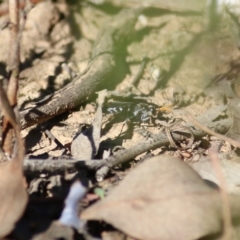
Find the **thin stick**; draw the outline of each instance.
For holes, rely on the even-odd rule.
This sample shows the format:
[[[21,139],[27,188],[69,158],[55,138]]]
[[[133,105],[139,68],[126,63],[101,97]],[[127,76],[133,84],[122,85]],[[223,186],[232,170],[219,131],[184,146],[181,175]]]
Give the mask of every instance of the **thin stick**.
[[[0,106],[2,109],[5,117],[11,124],[15,132],[17,149],[16,154],[13,159],[14,159],[13,163],[16,164],[17,164],[18,167],[22,169],[23,165],[23,161],[25,153],[23,141],[20,134],[21,128],[20,123],[16,117],[10,104],[6,94],[1,85],[0,86]]]
[[[236,141],[221,134],[217,133],[213,131],[207,127],[203,125],[187,111],[184,111],[184,115],[183,118],[186,118],[188,120],[197,127],[204,131],[205,132],[211,135],[215,136],[221,140],[225,141],[236,147],[240,148],[240,143]]]
[[[19,72],[20,52],[19,47],[20,49],[19,36],[18,38],[19,32],[19,0],[9,0],[9,11],[10,23],[9,27],[10,27],[11,36],[9,50],[9,60],[8,67],[10,72],[10,76],[8,84],[7,93],[7,97],[11,107],[14,108],[17,104],[17,96],[18,86]],[[15,127],[11,125],[6,117],[4,117],[3,122],[3,150],[10,155],[12,155],[13,151],[13,147],[12,143],[13,139],[13,127]]]
[[[215,172],[215,174],[219,182],[220,188],[219,190],[222,203],[223,224],[223,239],[231,239],[232,221],[231,222],[232,217],[231,216],[231,212],[228,194],[227,191],[227,187],[226,182],[224,178],[224,174],[223,174],[221,166],[219,162],[217,146],[212,145],[209,153],[210,159],[212,163],[213,169]]]
[[[19,32],[19,0],[9,0],[9,13],[11,25],[10,23],[11,37],[11,39],[9,51],[9,66],[8,66],[11,73],[8,86],[7,93],[8,98],[11,105],[15,105],[17,102],[18,79],[19,77],[19,69],[20,53],[19,55],[20,48],[20,44],[18,36]]]
[[[146,57],[144,57],[142,61],[139,69],[137,73],[133,79],[129,88],[131,88],[131,86],[135,86],[135,88],[138,83],[141,77],[142,76],[145,69],[148,61],[149,59]]]

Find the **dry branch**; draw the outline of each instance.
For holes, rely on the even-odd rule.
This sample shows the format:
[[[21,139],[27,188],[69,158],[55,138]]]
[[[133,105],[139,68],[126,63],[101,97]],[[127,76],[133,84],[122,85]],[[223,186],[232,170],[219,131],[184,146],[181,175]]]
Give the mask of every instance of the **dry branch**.
[[[9,50],[9,61],[8,66],[10,74],[10,76],[7,88],[7,95],[9,102],[12,107],[15,107],[17,104],[17,94],[18,88],[19,72],[20,54],[20,50],[19,27],[19,0],[10,0],[9,3],[9,10],[10,26],[9,24],[11,36]],[[3,150],[10,155],[11,155],[13,151],[12,147],[13,135],[13,130],[11,125],[8,120],[4,117],[3,120]]]
[[[222,202],[222,206],[223,224],[223,232],[224,238],[222,239],[230,239],[231,237],[232,226],[231,211],[230,203],[229,198],[227,191],[227,186],[222,169],[219,158],[218,153],[218,148],[217,144],[212,144],[210,148],[209,154],[213,169],[217,178],[219,182],[219,190],[220,198]]]

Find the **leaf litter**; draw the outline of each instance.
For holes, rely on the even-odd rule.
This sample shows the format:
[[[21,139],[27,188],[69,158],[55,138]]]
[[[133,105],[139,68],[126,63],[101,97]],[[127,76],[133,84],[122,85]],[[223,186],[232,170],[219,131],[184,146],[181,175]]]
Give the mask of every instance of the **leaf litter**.
[[[90,238],[89,232],[104,239],[107,235],[106,225],[100,221],[97,229],[91,226],[91,221],[77,233],[56,221],[64,211],[63,204],[71,185],[80,176],[88,177],[89,189],[85,198],[75,201],[72,217],[77,222],[79,211],[83,211],[80,218],[103,220],[129,236],[141,239],[196,239],[211,235],[215,239],[219,236],[224,236],[224,232],[221,199],[217,190],[209,187],[184,161],[188,162],[202,177],[218,184],[218,180],[212,171],[209,163],[209,145],[217,140],[203,135],[197,137],[192,145],[188,132],[177,132],[169,127],[177,123],[175,108],[182,108],[199,117],[214,109],[215,105],[222,110],[208,126],[207,118],[200,123],[218,132],[225,133],[232,126],[227,136],[234,138],[238,125],[234,99],[229,106],[235,121],[231,126],[230,115],[226,110],[226,103],[231,98],[237,99],[232,92],[227,94],[225,87],[220,87],[215,91],[211,90],[224,83],[228,84],[238,75],[239,55],[236,40],[223,24],[221,29],[204,36],[205,20],[197,12],[200,8],[190,8],[192,12],[188,12],[184,5],[173,1],[167,3],[151,1],[153,9],[147,7],[141,2],[123,2],[112,0],[105,4],[99,5],[90,0],[81,2],[79,6],[58,1],[54,3],[50,1],[38,3],[27,15],[27,21],[22,33],[22,38],[19,105],[26,121],[30,109],[43,110],[39,106],[50,106],[51,101],[55,100],[55,111],[51,112],[49,119],[58,111],[61,99],[71,99],[73,95],[81,101],[81,106],[61,103],[67,113],[22,131],[22,135],[26,141],[26,149],[29,160],[23,163],[29,186],[30,200],[25,215],[14,231],[15,238],[30,239],[53,239],[62,237],[66,239]],[[221,161],[227,184],[227,191],[233,194],[238,193],[238,151],[225,143],[220,149]],[[122,114],[109,116],[102,113],[102,102],[97,102],[96,96],[86,95],[103,89],[117,93],[113,100],[129,102],[137,107],[127,108],[127,115]],[[6,221],[10,231],[22,212],[25,203],[24,186],[20,180],[14,183],[15,179],[22,179],[23,175],[20,170],[13,181],[14,186],[23,194],[21,208],[16,209],[10,224]],[[229,206],[234,228],[239,216],[239,196],[229,195]],[[67,148],[71,148],[71,156],[62,156],[64,151],[42,134],[42,126],[49,131]],[[111,159],[125,157],[126,152],[137,146],[144,146],[145,151],[134,154],[126,161],[111,165]],[[145,107],[139,115],[139,100],[148,105],[158,106],[156,110],[166,109],[172,112],[160,112],[156,120]],[[153,149],[145,147],[155,135],[162,135],[165,143]],[[7,76],[5,67],[7,52],[1,54],[3,63],[0,67],[1,80],[5,85]],[[33,158],[40,159],[42,168],[39,172],[25,169],[27,164],[35,164]],[[132,3],[144,8],[138,11],[119,11]],[[107,178],[102,182],[97,183],[93,174],[102,168],[104,173],[102,179]],[[0,32],[3,47],[8,41],[8,27]],[[96,77],[102,84],[89,86],[84,80],[91,82]],[[192,131],[199,132],[199,128],[187,122],[186,126]],[[148,60],[139,74],[137,72],[146,56]],[[109,69],[98,63],[107,58]],[[87,124],[91,126],[76,134],[78,128]],[[53,167],[50,172],[46,166],[49,162]],[[207,159],[208,163],[202,167],[203,159]],[[162,157],[147,158],[164,153]],[[126,25],[128,17],[132,24]],[[55,91],[61,94],[56,99]],[[10,185],[2,181],[5,188]],[[44,116],[36,110],[37,116]],[[112,155],[103,156],[106,151]],[[128,26],[122,30],[118,26]],[[123,122],[127,122],[122,132]],[[102,189],[99,194],[95,189]],[[3,16],[0,23],[6,20]],[[0,48],[3,52],[8,48]],[[191,1],[191,7],[196,5]],[[108,11],[108,5],[113,12]],[[77,95],[77,89],[82,93]],[[104,158],[98,160],[92,158]],[[101,195],[101,201],[97,195]]]

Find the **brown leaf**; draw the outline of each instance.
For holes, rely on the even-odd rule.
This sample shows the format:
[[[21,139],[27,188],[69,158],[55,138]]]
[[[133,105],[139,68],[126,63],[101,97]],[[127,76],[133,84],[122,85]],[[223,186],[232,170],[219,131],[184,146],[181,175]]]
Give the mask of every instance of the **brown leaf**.
[[[12,125],[15,131],[16,143],[15,149],[16,153],[11,161],[2,163],[0,165],[0,222],[0,239],[10,233],[21,216],[25,208],[28,198],[23,173],[23,167],[22,169],[24,155],[24,151],[23,142],[20,135],[20,125],[16,118],[5,93],[0,85],[0,106],[2,109],[6,118]]]
[[[106,91],[104,90],[100,92],[98,92],[99,96],[98,100],[99,104],[99,105],[95,114],[95,117],[91,127],[88,128],[84,130],[77,135],[72,142],[71,147],[71,153],[74,158],[84,160],[89,160],[91,159],[97,154],[100,142],[101,133],[102,115],[102,105],[104,101],[104,99],[106,95]]]
[[[93,158],[97,153],[99,147],[100,141],[101,126],[102,120],[102,111],[101,106],[99,106],[96,112],[94,121],[92,126],[86,129],[85,129],[76,136],[72,142],[71,147],[71,153],[74,158],[82,160],[89,160]]]
[[[131,172],[109,196],[84,211],[81,215],[82,219],[90,220],[103,220],[111,224],[129,235],[139,239],[146,239],[150,240],[155,239],[179,239],[177,240],[197,239],[207,235],[216,233],[220,231],[222,226],[221,216],[222,212],[219,193],[204,183],[197,173],[192,170],[189,166],[180,160],[169,156],[157,156],[144,162]]]
[[[219,154],[219,163],[221,166],[221,170],[224,176],[224,181],[225,179],[226,186],[228,193],[235,194],[240,194],[240,174],[239,176],[240,168],[240,164],[234,156],[232,157],[231,161],[225,158],[224,153],[223,155]],[[210,159],[204,156],[203,156],[198,160],[200,161],[192,162],[187,163],[204,179],[212,182],[218,185],[219,185],[219,180],[216,175],[216,171],[213,167],[212,163]]]
[[[62,239],[71,240],[75,239],[74,236],[74,231],[71,227],[63,225],[57,221],[53,221],[47,230],[34,236],[33,239],[34,240],[43,240]]]
[[[19,169],[19,166],[13,161],[0,164],[0,199],[1,203],[0,208],[0,238],[4,237],[11,232],[14,227],[16,223],[23,213],[28,199],[24,181],[22,173]]]

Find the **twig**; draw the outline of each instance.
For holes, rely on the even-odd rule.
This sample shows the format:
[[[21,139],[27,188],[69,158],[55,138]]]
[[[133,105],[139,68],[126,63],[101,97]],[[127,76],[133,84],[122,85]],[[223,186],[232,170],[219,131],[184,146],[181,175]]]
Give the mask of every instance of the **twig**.
[[[17,101],[18,80],[19,76],[19,72],[20,52],[20,44],[18,34],[19,36],[19,0],[9,0],[9,15],[11,24],[9,25],[11,32],[11,37],[9,49],[9,62],[8,67],[11,74],[9,81],[7,92],[7,94],[9,101],[11,105],[16,105]]]
[[[221,166],[219,162],[218,151],[218,146],[213,145],[210,147],[209,156],[210,157],[212,164],[212,166],[215,172],[215,174],[219,182],[220,188],[219,190],[222,203],[223,223],[223,239],[228,240],[232,239],[231,238],[232,222],[231,211],[228,194],[227,189],[226,180],[225,182],[224,176],[222,171]]]
[[[63,154],[68,154],[66,153],[70,151],[55,137],[48,129],[44,129],[46,130],[43,130],[48,137],[61,149],[65,149],[64,150]]]
[[[146,57],[144,57],[139,68],[137,73],[133,79],[129,86],[129,89],[133,88],[131,87],[136,87],[136,86],[138,83],[140,79],[143,74],[144,70],[146,67],[147,63],[149,59]],[[126,92],[128,91],[126,90],[125,90]]]
[[[90,161],[94,162],[99,160],[88,160],[62,159],[30,159],[26,158],[24,161],[24,171],[25,175],[32,175],[34,174],[44,172],[57,174],[55,173],[63,173],[67,171],[71,172],[72,171],[76,171],[81,172],[81,171],[85,172],[88,169],[85,162]]]
[[[184,113],[183,117],[186,121],[186,119],[194,124],[194,126],[198,127],[199,128],[205,132],[211,135],[215,136],[221,140],[225,141],[236,147],[240,148],[240,143],[236,141],[221,134],[217,133],[213,131],[207,127],[203,125],[187,111],[184,111]]]
[[[14,108],[17,104],[18,78],[19,80],[19,72],[20,52],[19,54],[20,48],[20,44],[18,34],[19,36],[19,0],[9,0],[9,13],[10,23],[12,24],[9,24],[11,36],[9,50],[9,62],[8,67],[10,72],[10,76],[7,89],[7,95],[10,105]],[[12,145],[13,137],[13,130],[11,124],[10,125],[8,121],[4,116],[3,121],[3,150],[10,155],[12,155],[13,149]]]
[[[0,16],[3,16],[8,14],[9,12],[9,10],[7,2],[1,2],[0,9]],[[36,4],[42,1],[40,0],[28,0],[28,2],[26,5],[26,1],[22,1],[20,0],[19,7],[19,9],[24,9],[26,6],[27,5],[30,3],[33,5],[34,4]]]
[[[16,140],[16,154],[13,158],[13,164],[16,164],[20,171],[22,170],[24,156],[25,154],[23,141],[21,137],[20,130],[21,132],[20,123],[16,117],[9,102],[6,94],[1,85],[0,86],[0,106],[2,109],[5,117],[12,126],[15,132]]]

